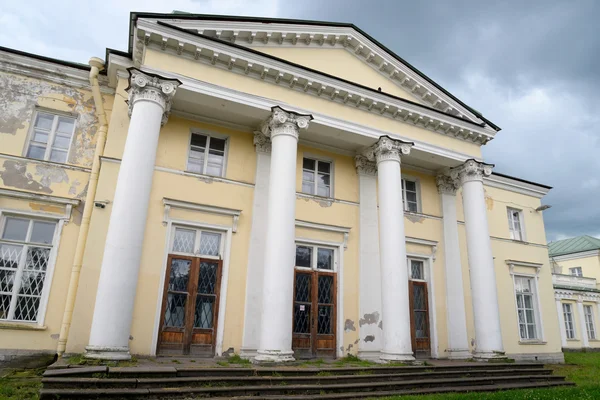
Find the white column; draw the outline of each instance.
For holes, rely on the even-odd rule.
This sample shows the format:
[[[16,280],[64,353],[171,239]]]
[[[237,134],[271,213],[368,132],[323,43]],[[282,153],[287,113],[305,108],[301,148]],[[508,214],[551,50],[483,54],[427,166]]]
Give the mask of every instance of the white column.
[[[473,357],[482,359],[499,358],[505,357],[502,340],[496,279],[487,218],[487,210],[483,185],[483,177],[491,174],[492,165],[478,162],[474,160],[469,160],[461,166],[450,170],[450,176],[454,179],[459,179],[463,188],[463,203],[466,232],[471,287],[474,316],[476,343]]]
[[[472,357],[469,349],[466,322],[462,267],[459,243],[456,204],[456,193],[457,187],[456,182],[446,175],[439,175],[436,180],[442,202],[443,220],[444,248],[446,293],[446,311],[448,330],[448,347],[446,351],[449,359],[466,359]]]
[[[245,358],[252,358],[256,356],[260,342],[262,294],[264,274],[265,240],[267,226],[266,222],[268,217],[268,191],[271,157],[271,140],[261,132],[254,132],[254,138],[257,160],[253,204],[251,233],[246,282],[246,292],[244,322],[241,356]]]
[[[585,319],[585,315],[584,310],[583,303],[581,299],[577,299],[577,310],[580,328],[581,333],[581,337],[582,347],[585,348],[589,348],[589,340]]]
[[[355,160],[359,181],[359,260],[360,266],[359,299],[359,320],[354,322],[359,333],[358,358],[375,361],[379,359],[383,343],[383,334],[381,320],[382,313],[381,302],[381,270],[379,252],[379,232],[377,198],[377,168],[376,163],[370,161],[362,155],[356,155]],[[363,340],[368,337],[373,340]]]
[[[559,327],[560,334],[561,338],[561,345],[564,349],[567,345],[567,340],[566,336],[564,314],[563,315],[562,303],[560,299],[556,299],[556,306],[558,315]]]
[[[266,227],[266,240],[265,247],[260,346],[255,360],[259,362],[281,362],[294,360],[292,348],[292,315],[294,280],[295,248],[295,224],[297,144],[300,130],[307,128],[312,116],[289,112],[274,106],[272,115],[263,126],[262,130],[265,135],[271,137],[272,148],[268,196],[268,213]]]
[[[89,344],[86,348],[86,358],[117,360],[129,359],[129,340],[146,220],[159,134],[161,125],[166,123],[171,101],[180,82],[145,74],[138,70],[131,69],[130,84],[128,88],[130,123],[114,196],[97,291]]]
[[[412,349],[410,325],[410,311],[408,285],[408,275],[401,182],[401,171],[400,164],[401,154],[408,155],[413,144],[391,139],[387,136],[382,136],[376,144],[372,146],[363,153],[369,160],[376,160],[377,164],[379,211],[379,237],[381,278],[383,345],[380,358],[383,362],[414,360]]]

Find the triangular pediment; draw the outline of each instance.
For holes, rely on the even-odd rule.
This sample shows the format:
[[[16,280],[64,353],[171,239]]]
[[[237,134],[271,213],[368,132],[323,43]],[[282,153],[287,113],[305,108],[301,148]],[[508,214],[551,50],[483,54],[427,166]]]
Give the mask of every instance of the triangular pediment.
[[[444,89],[428,77],[364,32],[352,24],[297,20],[189,14],[182,13],[166,14],[134,13],[132,19],[142,18],[155,21],[160,21],[179,28],[246,47],[376,90],[380,88],[385,93],[433,108],[447,114],[499,130],[497,126]]]

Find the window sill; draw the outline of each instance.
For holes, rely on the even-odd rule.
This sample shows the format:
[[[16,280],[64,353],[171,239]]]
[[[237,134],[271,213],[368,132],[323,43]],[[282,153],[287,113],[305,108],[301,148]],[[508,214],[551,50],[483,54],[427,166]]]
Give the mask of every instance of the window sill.
[[[536,340],[521,340],[520,342],[519,340],[519,345],[546,345],[547,343],[546,341]]]
[[[574,338],[572,339],[566,339],[566,341],[571,342],[578,342],[581,340]]]
[[[43,325],[44,326],[37,325],[36,323],[16,322],[4,321],[0,321],[0,329],[24,330],[42,331],[47,329],[47,326]]]

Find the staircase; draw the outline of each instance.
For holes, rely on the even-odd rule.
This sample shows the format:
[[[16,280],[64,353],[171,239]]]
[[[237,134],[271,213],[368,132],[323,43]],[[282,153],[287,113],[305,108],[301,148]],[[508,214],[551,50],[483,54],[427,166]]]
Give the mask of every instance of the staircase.
[[[396,395],[492,391],[529,388],[545,388],[558,386],[573,385],[540,364],[504,364],[462,363],[458,365],[442,366],[399,366],[316,368],[284,367],[272,368],[255,367],[251,368],[175,367],[89,367],[49,369],[44,373],[40,399],[183,399],[208,397],[215,398],[283,399],[351,399],[380,397]]]

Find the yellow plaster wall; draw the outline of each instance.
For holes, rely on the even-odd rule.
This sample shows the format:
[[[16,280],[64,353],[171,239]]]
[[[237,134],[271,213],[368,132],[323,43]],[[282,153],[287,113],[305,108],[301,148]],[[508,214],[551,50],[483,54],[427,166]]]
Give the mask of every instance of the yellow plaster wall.
[[[422,99],[399,87],[399,81],[395,83],[383,76],[354,55],[343,49],[319,48],[277,47],[262,47],[257,49],[262,52],[338,77],[370,88],[376,90],[380,87],[383,92],[415,102],[423,104]]]
[[[584,277],[595,278],[599,283],[600,279],[600,256],[597,255],[588,257],[561,261],[556,261],[556,257],[554,259],[561,268],[561,273],[566,275],[570,274],[569,268],[578,267],[582,267],[582,272]]]
[[[304,93],[290,90],[286,87],[275,85],[243,75],[236,74],[197,62],[172,56],[163,52],[147,49],[145,55],[144,64],[157,69],[178,73],[196,79],[265,98],[272,99],[275,105],[281,102],[303,108],[312,112],[319,112],[345,121],[349,121],[390,132],[399,134],[406,138],[422,141],[452,150],[458,151],[474,157],[481,157],[480,146],[474,143],[469,143],[384,117],[338,103],[333,102]]]

